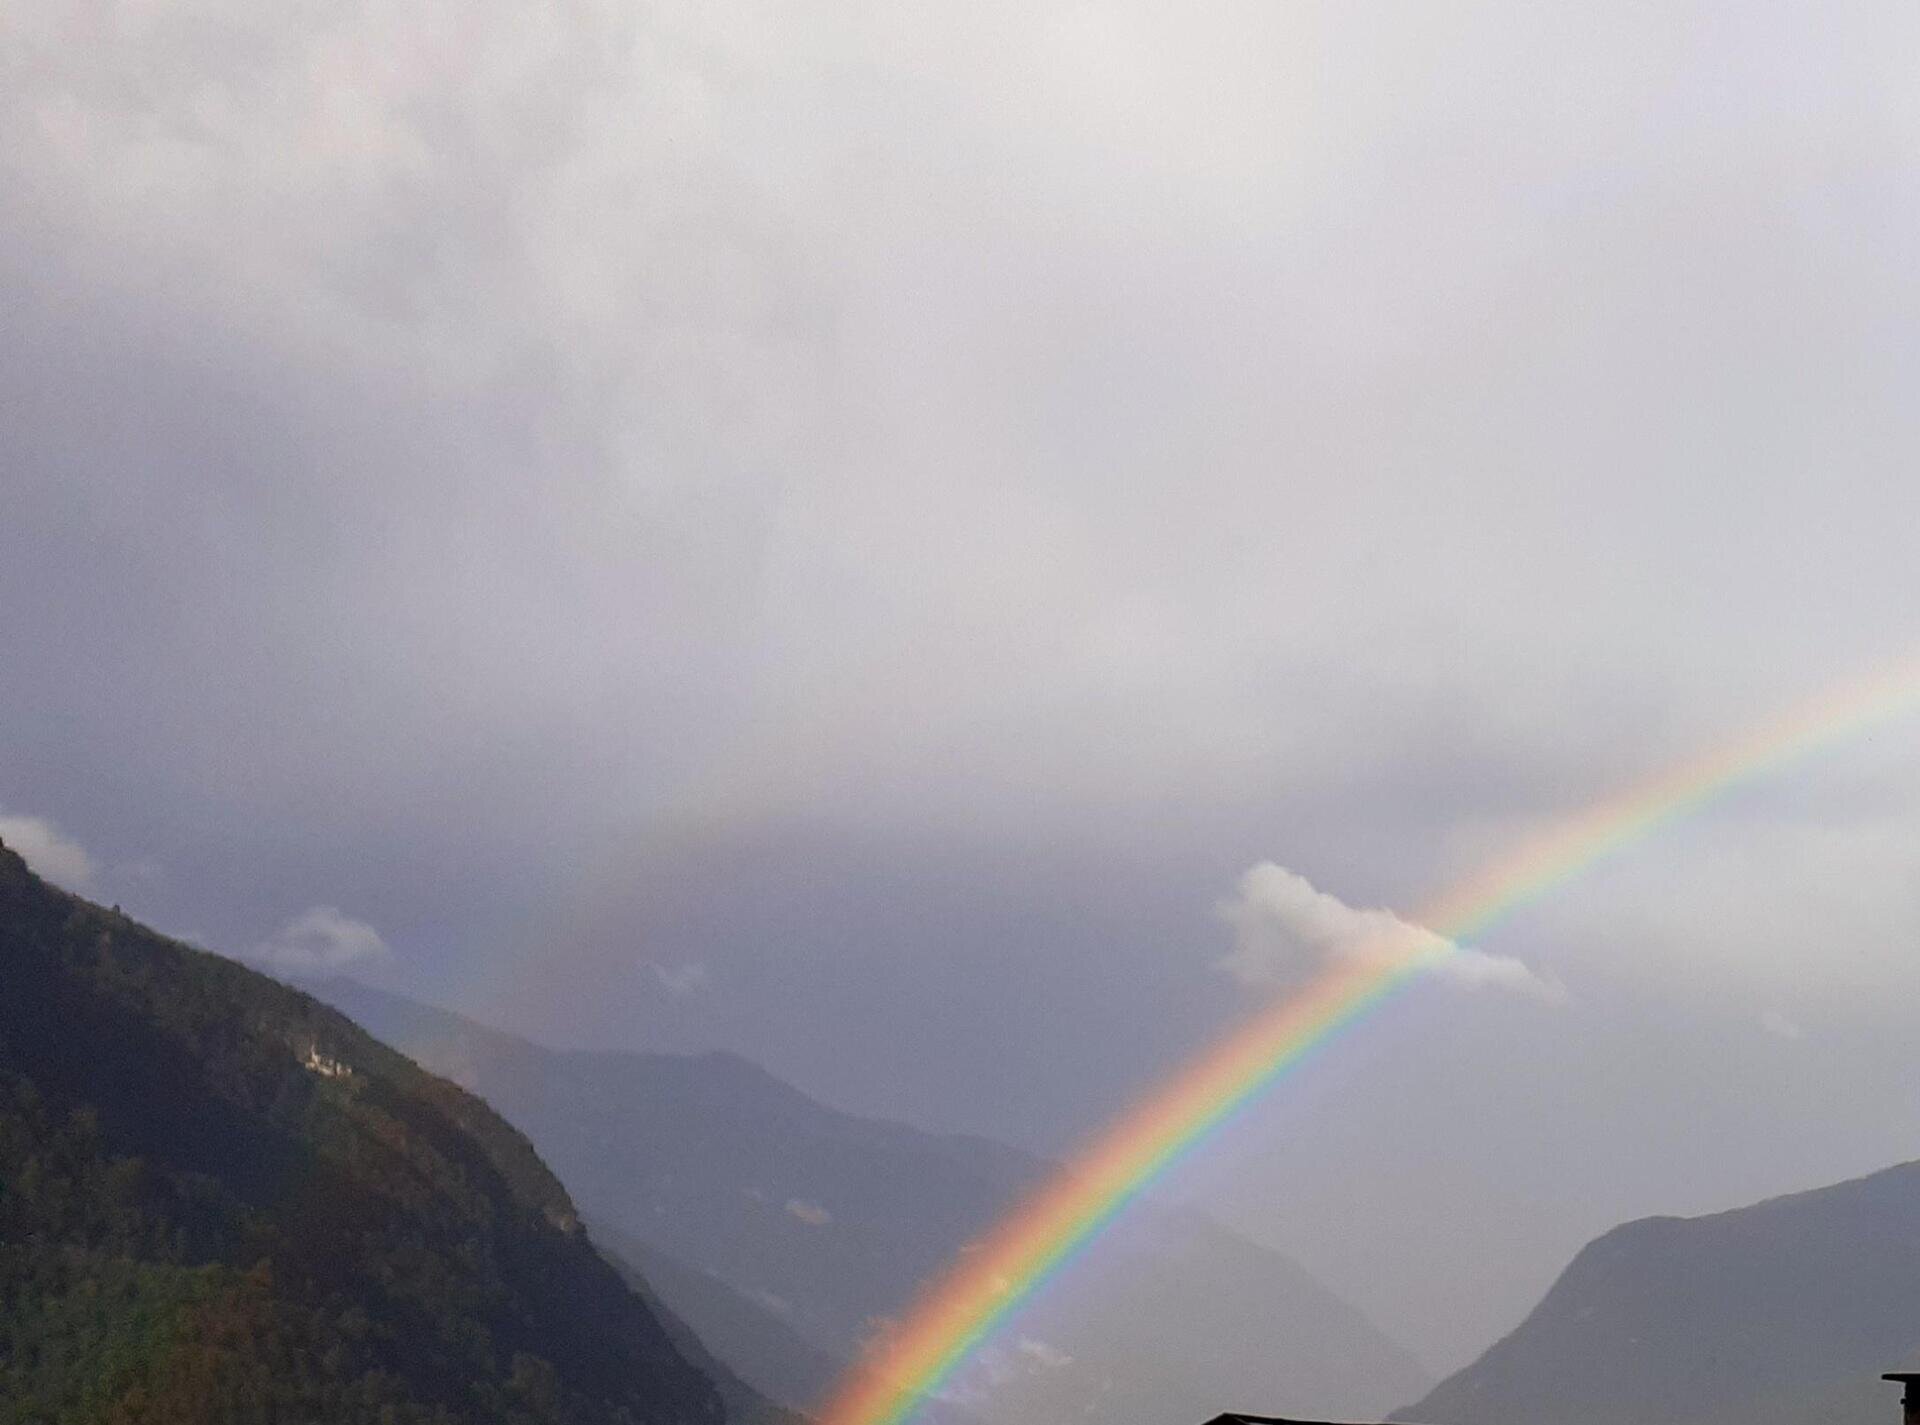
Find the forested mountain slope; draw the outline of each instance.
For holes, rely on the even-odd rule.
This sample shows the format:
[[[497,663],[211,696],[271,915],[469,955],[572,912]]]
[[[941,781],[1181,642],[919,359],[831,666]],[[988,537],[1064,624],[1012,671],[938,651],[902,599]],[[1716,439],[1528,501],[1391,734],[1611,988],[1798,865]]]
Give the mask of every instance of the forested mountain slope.
[[[214,1421],[720,1425],[723,1406],[712,1384],[684,1360],[658,1318],[593,1249],[567,1195],[523,1138],[474,1097],[385,1047],[333,1009],[246,968],[171,940],[37,880],[14,852],[0,845],[0,1421],[170,1425]]]

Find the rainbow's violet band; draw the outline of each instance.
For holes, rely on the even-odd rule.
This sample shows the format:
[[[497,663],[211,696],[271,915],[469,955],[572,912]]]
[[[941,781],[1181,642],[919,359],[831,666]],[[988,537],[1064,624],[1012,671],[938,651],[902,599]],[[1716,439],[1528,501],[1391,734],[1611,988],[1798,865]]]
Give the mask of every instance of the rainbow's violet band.
[[[1215,1127],[1336,1034],[1513,910],[1538,898],[1617,850],[1700,808],[1716,796],[1920,705],[1920,669],[1839,688],[1789,714],[1570,817],[1446,891],[1415,918],[1445,939],[1448,948],[1411,953],[1386,946],[1378,956],[1341,958],[1309,984],[1255,1015],[1189,1061],[1175,1076],[1123,1114],[1109,1129],[980,1240],[968,1246],[899,1324],[852,1369],[820,1412],[821,1425],[903,1425],[1000,1324],[1167,1168]]]

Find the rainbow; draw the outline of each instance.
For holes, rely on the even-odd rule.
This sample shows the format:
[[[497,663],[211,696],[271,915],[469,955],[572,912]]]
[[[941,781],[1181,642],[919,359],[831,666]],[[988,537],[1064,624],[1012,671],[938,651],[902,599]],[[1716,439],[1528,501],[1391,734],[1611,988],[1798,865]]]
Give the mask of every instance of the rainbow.
[[[864,1354],[819,1412],[822,1425],[903,1425],[997,1327],[1167,1169],[1214,1128],[1335,1035],[1516,909],[1534,901],[1613,853],[1691,814],[1726,791],[1766,775],[1920,705],[1920,669],[1907,669],[1837,689],[1702,756],[1674,767],[1553,825],[1510,855],[1467,877],[1431,902],[1415,919],[1444,938],[1443,948],[1346,958],[1224,1035],[1129,1110],[983,1238],[969,1245],[895,1326]]]

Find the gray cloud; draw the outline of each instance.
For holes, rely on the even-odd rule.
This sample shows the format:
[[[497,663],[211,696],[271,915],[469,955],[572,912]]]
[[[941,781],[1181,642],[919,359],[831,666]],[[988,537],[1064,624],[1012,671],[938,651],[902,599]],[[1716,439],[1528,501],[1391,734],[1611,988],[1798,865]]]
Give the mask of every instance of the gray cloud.
[[[1873,337],[1911,298],[1901,254],[1863,223],[1826,242],[1800,220],[1876,193],[1895,76],[1835,38],[1757,29],[1707,103],[1657,122],[1596,123],[1658,106],[1667,27],[1582,8],[1565,26],[1511,34],[1466,11],[1373,29],[1362,16],[1231,4],[1195,18],[1149,8],[843,6],[800,25],[771,10],[555,10],[529,30],[426,9],[273,23],[226,0],[186,0],[156,12],[53,5],[12,19],[8,165],[34,209],[6,238],[37,299],[69,303],[37,340],[68,345],[61,383],[114,390],[110,439],[73,430],[44,459],[125,489],[94,499],[48,473],[37,498],[135,570],[93,628],[144,669],[165,744],[195,777],[289,795],[351,755],[367,770],[330,794],[364,817],[399,776],[429,799],[566,796],[603,823],[640,802],[753,818],[800,807],[850,820],[1084,818],[1108,805],[1291,793],[1332,767],[1452,756],[1450,729],[1570,765],[1614,754],[1615,721],[1581,716],[1598,690],[1684,735],[1787,690],[1772,670],[1870,658],[1904,633],[1833,613],[1903,605],[1895,523],[1857,515],[1897,497],[1904,386]],[[1809,135],[1774,66],[1809,47],[1857,67],[1850,84],[1810,79],[1826,123]],[[1822,345],[1861,352],[1851,393],[1804,390]],[[1787,452],[1845,434],[1855,459],[1811,486]],[[1783,582],[1780,561],[1846,550],[1843,579]],[[1693,551],[1730,505],[1708,601]],[[1766,658],[1723,636],[1728,607],[1769,631]],[[165,577],[177,593],[115,631],[139,584]],[[1737,398],[1747,419],[1729,450],[1701,415]],[[1429,49],[1454,54],[1489,87],[1465,92]],[[1794,345],[1753,340],[1753,323],[1802,331]],[[216,678],[237,660],[282,676]],[[72,314],[120,341],[89,346]]]

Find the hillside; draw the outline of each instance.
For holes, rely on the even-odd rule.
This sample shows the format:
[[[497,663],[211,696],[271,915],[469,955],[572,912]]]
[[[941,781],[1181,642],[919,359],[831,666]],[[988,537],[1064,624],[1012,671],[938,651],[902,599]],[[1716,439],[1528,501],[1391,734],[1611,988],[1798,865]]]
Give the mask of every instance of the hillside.
[[[1907,1163],[1864,1178],[1695,1219],[1650,1218],[1616,1228],[1584,1248],[1520,1328],[1404,1412],[1404,1418],[1439,1425],[1517,1425],[1549,1418],[1564,1425],[1780,1425],[1790,1421],[1888,1418],[1896,1395],[1876,1378],[1883,1370],[1912,1369],[1920,1358],[1920,1163]]]
[[[348,981],[331,981],[314,989],[425,1064],[479,1093],[526,1133],[569,1184],[591,1220],[617,1232],[636,1256],[653,1252],[679,1266],[656,1277],[663,1300],[698,1326],[707,1343],[757,1388],[788,1404],[806,1406],[825,1363],[848,1360],[877,1319],[899,1313],[922,1281],[1048,1173],[1045,1161],[985,1139],[941,1135],[834,1111],[737,1055],[561,1052]],[[1385,1411],[1427,1383],[1412,1357],[1291,1260],[1193,1213],[1145,1206],[1130,1214],[1070,1279],[1029,1307],[1011,1339],[986,1352],[949,1402],[993,1422],[1052,1422],[1063,1410],[1093,1420],[1206,1419],[1225,1403],[1297,1413]]]
[[[680,1313],[670,1307],[653,1279],[655,1272],[671,1273],[674,1265],[650,1253],[635,1259],[624,1255],[597,1229],[593,1229],[594,1242],[602,1257],[640,1299],[652,1310],[674,1347],[687,1363],[712,1383],[722,1403],[727,1425],[803,1425],[804,1416],[774,1404],[768,1396],[752,1387],[707,1347],[701,1333]],[[645,1262],[644,1271],[635,1260]]]
[[[720,1396],[675,1348],[661,1322],[594,1251],[567,1195],[524,1139],[469,1093],[427,1073],[312,998],[43,884],[0,845],[0,1422],[100,1421],[136,1425],[232,1420],[720,1425]]]
[[[690,1334],[725,1351],[727,1360],[748,1363],[758,1394],[798,1406],[825,1398],[846,1363],[802,1338],[777,1311],[742,1294],[708,1272],[689,1267],[667,1253],[596,1220],[590,1229],[603,1254],[668,1318],[684,1322]],[[726,1396],[725,1375],[733,1368],[709,1369],[704,1362],[695,1362],[719,1383]],[[730,1420],[742,1412],[729,1408]]]

